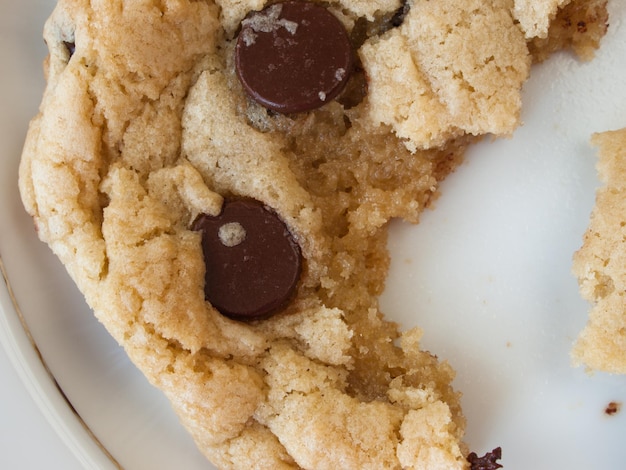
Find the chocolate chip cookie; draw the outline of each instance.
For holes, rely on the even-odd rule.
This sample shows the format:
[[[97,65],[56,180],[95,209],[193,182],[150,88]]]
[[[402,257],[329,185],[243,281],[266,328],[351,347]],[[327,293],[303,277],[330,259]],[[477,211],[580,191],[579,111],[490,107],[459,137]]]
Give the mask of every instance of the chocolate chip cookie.
[[[382,315],[378,303],[387,272],[386,223],[396,216],[415,223],[437,196],[439,183],[460,164],[466,146],[485,135],[507,136],[519,125],[520,92],[533,60],[543,60],[552,49],[592,50],[606,29],[605,2],[596,0],[497,1],[469,0],[412,1],[390,0],[337,0],[332,2],[233,0],[99,1],[61,0],[44,28],[50,55],[46,63],[47,85],[39,113],[30,125],[20,169],[20,191],[40,236],[60,258],[94,312],[152,384],[162,390],[206,457],[222,469],[469,469],[459,393],[452,388],[453,369],[420,347],[420,328],[402,332]],[[582,14],[590,26],[585,34],[568,30],[563,19]]]

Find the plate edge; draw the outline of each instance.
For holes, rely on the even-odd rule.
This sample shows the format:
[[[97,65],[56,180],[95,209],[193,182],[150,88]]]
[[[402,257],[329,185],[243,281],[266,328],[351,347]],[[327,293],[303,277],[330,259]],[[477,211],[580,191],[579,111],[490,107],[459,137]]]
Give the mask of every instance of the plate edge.
[[[48,422],[77,459],[88,468],[103,470],[103,465],[111,469],[124,470],[120,464],[99,440],[80,415],[62,389],[49,368],[30,330],[11,286],[7,269],[0,254],[0,272],[4,283],[0,287],[0,341],[16,372],[32,398]],[[12,314],[7,311],[7,303],[13,308]]]

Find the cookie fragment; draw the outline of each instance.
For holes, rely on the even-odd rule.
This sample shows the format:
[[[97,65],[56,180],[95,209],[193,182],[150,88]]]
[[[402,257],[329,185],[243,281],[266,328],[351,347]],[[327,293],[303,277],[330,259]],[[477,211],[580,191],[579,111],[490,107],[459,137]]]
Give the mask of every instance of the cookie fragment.
[[[573,261],[573,272],[577,276],[582,296],[592,304],[588,322],[576,341],[572,351],[572,357],[575,364],[613,373],[626,373],[626,270],[626,186],[626,128],[592,135],[592,143],[599,147],[597,169],[602,186],[597,189],[595,205],[580,249],[575,253]]]
[[[622,407],[622,403],[621,402],[611,401],[605,408],[604,413],[608,416],[613,416],[617,415],[620,411]]]

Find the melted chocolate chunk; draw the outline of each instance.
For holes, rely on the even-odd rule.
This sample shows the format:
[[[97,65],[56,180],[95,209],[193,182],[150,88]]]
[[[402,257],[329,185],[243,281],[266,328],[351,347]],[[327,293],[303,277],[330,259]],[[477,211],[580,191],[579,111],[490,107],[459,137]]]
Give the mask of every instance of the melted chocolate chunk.
[[[476,453],[473,452],[469,454],[467,459],[471,466],[471,470],[496,470],[504,467],[496,461],[501,459],[501,448],[497,446],[492,452],[488,452],[482,457],[478,457]]]
[[[74,55],[76,47],[75,43],[73,42],[64,41],[63,43],[66,48],[68,52],[70,57],[71,57]]]
[[[398,27],[402,25],[406,16],[409,11],[411,6],[408,1],[405,0],[402,5],[394,14],[391,19],[390,23],[392,27]]]
[[[267,108],[285,114],[303,112],[318,108],[338,96],[345,86],[353,70],[353,51],[347,32],[339,20],[325,8],[312,2],[288,1],[270,5],[259,12],[254,12],[243,21],[235,51],[235,61],[237,74],[246,92],[256,101]]]
[[[367,39],[382,35],[391,29],[399,27],[403,24],[405,19],[411,8],[411,3],[406,0],[403,0],[402,4],[397,10],[377,15],[373,20],[369,20],[365,17],[361,17],[357,19],[351,32],[351,41],[354,49],[357,50],[364,44]]]
[[[284,223],[276,213],[258,201],[246,199],[225,202],[221,213],[217,217],[200,214],[192,224],[192,229],[202,231],[202,244],[206,266],[205,283],[205,297],[222,315],[239,320],[251,320],[265,318],[284,308],[294,294],[301,272],[301,255],[300,248]]]

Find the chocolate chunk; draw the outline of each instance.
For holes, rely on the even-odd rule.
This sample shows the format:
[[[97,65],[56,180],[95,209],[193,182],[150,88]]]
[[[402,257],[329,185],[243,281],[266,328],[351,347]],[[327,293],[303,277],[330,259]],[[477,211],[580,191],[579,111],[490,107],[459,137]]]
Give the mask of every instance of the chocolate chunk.
[[[205,285],[205,299],[224,315],[239,320],[253,320],[267,317],[285,307],[295,291],[301,272],[301,255],[300,248],[284,223],[276,213],[255,199],[225,201],[221,214],[214,217],[202,213],[193,223],[191,229],[202,231],[202,244],[206,266]]]
[[[392,27],[398,27],[402,25],[412,5],[406,0],[405,0],[402,5],[394,14],[390,22]]]
[[[64,41],[63,43],[67,50],[70,57],[71,57],[74,55],[76,47],[75,43],[73,42]]]
[[[496,461],[501,459],[502,452],[501,451],[501,447],[497,447],[490,452],[488,452],[482,457],[478,457],[476,453],[473,452],[468,455],[467,459],[471,466],[471,470],[496,470],[504,467]]]
[[[353,64],[353,52],[347,32],[339,20],[324,7],[310,2],[289,1],[273,4],[258,12],[252,13],[243,22],[236,46],[235,59],[237,74],[246,92],[256,101],[267,108],[282,113],[297,113],[315,109],[335,98],[342,91],[352,72]]]

